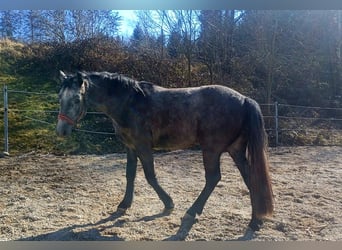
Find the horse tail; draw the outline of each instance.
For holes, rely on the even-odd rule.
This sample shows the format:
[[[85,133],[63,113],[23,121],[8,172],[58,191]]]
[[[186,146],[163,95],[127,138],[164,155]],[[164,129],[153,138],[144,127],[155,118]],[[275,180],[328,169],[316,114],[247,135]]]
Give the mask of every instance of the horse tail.
[[[261,219],[264,217],[272,215],[273,211],[273,195],[270,177],[269,174],[269,165],[266,151],[267,149],[267,135],[264,126],[264,122],[260,108],[260,106],[253,100],[247,97],[245,103],[247,107],[247,120],[248,140],[247,153],[249,164],[249,184],[252,207],[252,212],[257,218]]]

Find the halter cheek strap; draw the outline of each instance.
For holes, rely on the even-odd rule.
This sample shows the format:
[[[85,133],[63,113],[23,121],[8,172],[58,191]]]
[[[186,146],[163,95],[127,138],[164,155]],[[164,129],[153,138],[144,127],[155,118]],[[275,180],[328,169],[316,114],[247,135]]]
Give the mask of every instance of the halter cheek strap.
[[[71,118],[66,115],[59,113],[58,116],[58,120],[61,120],[66,122],[70,125],[74,126],[75,125],[75,121],[71,119]]]

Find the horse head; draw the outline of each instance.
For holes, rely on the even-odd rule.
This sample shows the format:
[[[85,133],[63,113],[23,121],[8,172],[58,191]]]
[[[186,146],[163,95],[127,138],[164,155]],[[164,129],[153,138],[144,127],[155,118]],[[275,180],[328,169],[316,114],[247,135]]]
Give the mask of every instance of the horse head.
[[[59,94],[59,98],[60,108],[58,117],[57,130],[57,134],[60,136],[65,136],[70,135],[73,127],[85,116],[87,107],[86,102],[86,95],[88,87],[88,83],[87,78],[85,74],[81,72],[71,75],[66,75],[64,72],[60,71],[60,80],[62,84]]]

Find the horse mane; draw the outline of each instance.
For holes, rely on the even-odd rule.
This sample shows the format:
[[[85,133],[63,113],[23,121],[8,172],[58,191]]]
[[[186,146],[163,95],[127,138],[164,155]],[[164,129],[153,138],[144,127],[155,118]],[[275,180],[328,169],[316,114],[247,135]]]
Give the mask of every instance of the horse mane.
[[[117,93],[125,93],[141,95],[141,96],[145,96],[145,92],[143,90],[140,86],[138,81],[121,74],[117,73],[112,73],[104,71],[105,72],[90,72],[86,75],[91,76],[96,76],[101,78],[100,82],[105,84],[107,89],[107,92],[109,96],[115,95]]]

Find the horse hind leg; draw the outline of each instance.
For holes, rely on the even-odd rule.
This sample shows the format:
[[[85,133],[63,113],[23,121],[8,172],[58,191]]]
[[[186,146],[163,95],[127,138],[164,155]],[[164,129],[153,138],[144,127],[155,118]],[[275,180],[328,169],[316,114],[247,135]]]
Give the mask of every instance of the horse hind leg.
[[[247,143],[243,143],[239,138],[239,140],[229,147],[228,151],[239,171],[248,189],[250,189],[249,172],[249,163],[247,159],[246,154]]]
[[[240,173],[248,189],[249,191],[250,189],[250,165],[247,159],[246,154],[247,143],[243,140],[242,141],[240,137],[229,149],[228,151],[234,162],[239,170]],[[252,207],[252,217],[250,222],[248,226],[253,231],[258,231],[262,225],[263,221],[257,218],[255,214],[253,206]],[[250,231],[248,230],[248,228],[246,232]]]
[[[206,181],[205,186],[200,194],[196,200],[193,204],[187,211],[182,219],[180,228],[175,236],[177,240],[184,240],[188,234],[196,220],[196,214],[200,215],[202,213],[204,206],[210,195],[214,189],[221,178],[220,167],[220,159],[221,153],[214,153],[207,151],[203,151],[203,161],[205,169],[205,177]]]

